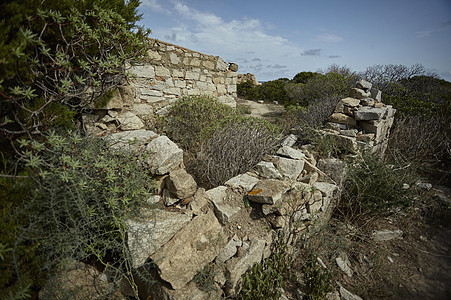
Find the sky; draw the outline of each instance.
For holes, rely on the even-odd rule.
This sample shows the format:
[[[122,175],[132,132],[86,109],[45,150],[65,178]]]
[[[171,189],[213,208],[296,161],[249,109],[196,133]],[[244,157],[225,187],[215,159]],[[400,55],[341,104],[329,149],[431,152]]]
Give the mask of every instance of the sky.
[[[152,30],[151,37],[210,55],[219,56],[228,62],[236,62],[239,66],[238,73],[253,73],[259,81],[275,80],[282,77],[290,79],[299,72],[324,70],[333,64],[347,67],[356,72],[364,71],[368,67],[376,65],[399,64],[410,66],[420,63],[429,71],[435,73],[441,78],[451,82],[451,0],[277,0],[142,0],[139,11],[144,17],[139,23]]]

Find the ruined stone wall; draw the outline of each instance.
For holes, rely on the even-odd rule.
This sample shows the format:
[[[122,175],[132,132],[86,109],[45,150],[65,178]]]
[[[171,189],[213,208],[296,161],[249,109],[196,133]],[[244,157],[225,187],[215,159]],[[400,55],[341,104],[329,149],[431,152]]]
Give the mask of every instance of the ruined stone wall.
[[[169,104],[181,96],[186,95],[207,95],[217,97],[219,101],[234,106],[236,95],[237,74],[234,65],[231,69],[235,71],[229,70],[229,64],[218,56],[214,56],[201,53],[175,45],[160,41],[152,40],[152,49],[148,51],[148,59],[145,64],[134,66],[130,71],[137,76],[133,83],[136,89],[135,103],[147,103],[157,108]]]
[[[135,130],[145,128],[145,119],[154,114],[164,114],[168,106],[184,96],[203,95],[216,97],[221,102],[234,107],[236,106],[238,67],[235,63],[228,63],[218,56],[208,55],[168,43],[151,39],[151,48],[148,52],[148,56],[142,64],[131,66],[129,70],[133,76],[126,85],[120,86],[108,103],[101,106],[92,105],[93,113],[83,115],[83,124],[86,130],[93,134],[111,133],[120,130]]]

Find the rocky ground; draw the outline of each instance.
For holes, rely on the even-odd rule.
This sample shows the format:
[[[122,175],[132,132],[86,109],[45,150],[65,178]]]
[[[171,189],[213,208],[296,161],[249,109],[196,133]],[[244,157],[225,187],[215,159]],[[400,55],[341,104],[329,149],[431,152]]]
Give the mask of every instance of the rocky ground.
[[[328,225],[310,239],[300,252],[293,264],[293,268],[301,280],[290,287],[296,291],[286,298],[293,299],[299,299],[300,291],[305,291],[303,271],[307,256],[312,253],[324,263],[323,269],[329,271],[332,275],[333,280],[332,292],[327,299],[360,299],[343,297],[337,298],[340,291],[340,285],[363,299],[451,299],[451,215],[450,202],[451,196],[448,192],[446,197],[438,198],[437,193],[443,194],[442,189],[436,190],[424,191],[416,200],[413,206],[403,212],[398,212],[388,217],[382,217],[366,220],[362,227],[352,226],[345,222],[337,216],[332,217]]]
[[[304,277],[305,263],[313,256],[319,258],[318,264],[323,271],[331,274],[332,278],[331,290],[327,295],[327,299],[451,299],[451,193],[448,187],[435,186],[431,189],[426,188],[419,192],[413,206],[404,211],[398,211],[390,216],[369,219],[359,226],[351,225],[337,215],[332,217],[328,225],[311,237],[299,252],[292,266],[297,280],[288,284],[284,297],[288,299],[307,299]],[[251,115],[265,118],[270,120],[283,113],[283,106],[244,100],[240,100],[239,105],[247,107]]]

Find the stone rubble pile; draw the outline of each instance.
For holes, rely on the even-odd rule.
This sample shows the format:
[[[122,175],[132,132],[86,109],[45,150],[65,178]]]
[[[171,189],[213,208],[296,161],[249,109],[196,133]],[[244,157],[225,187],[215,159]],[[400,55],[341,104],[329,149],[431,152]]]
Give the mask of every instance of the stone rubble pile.
[[[183,151],[167,137],[144,129],[144,122],[130,110],[134,102],[123,98],[131,94],[126,87],[118,93],[122,100],[122,109],[111,104],[110,109],[82,116],[86,128],[95,133],[110,131],[115,132],[103,137],[114,150],[148,154],[143,162],[158,182],[157,193],[147,200],[148,205],[140,210],[140,218],[128,220],[127,242],[134,270],[148,268],[150,263],[155,266],[158,280],[152,287],[143,282],[138,284],[141,298],[166,299],[222,299],[223,294],[230,298],[240,292],[242,275],[254,265],[270,256],[272,243],[283,232],[289,246],[295,245],[299,238],[305,238],[328,220],[341,192],[341,186],[346,170],[345,164],[337,159],[315,159],[311,144],[296,148],[297,137],[293,134],[285,138],[275,155],[270,155],[246,173],[237,175],[220,186],[207,190],[199,187],[193,177],[185,170],[183,162]],[[359,81],[351,93],[351,97],[340,100],[323,133],[340,139],[356,148],[361,144],[381,152],[385,150],[388,133],[393,122],[395,110],[381,102],[381,93],[365,81]],[[193,280],[207,266],[214,271],[214,285],[209,293],[200,290]],[[352,275],[343,258],[338,262],[344,271]],[[132,296],[125,283],[120,289],[121,294]],[[96,274],[96,278],[104,276]]]
[[[221,295],[234,296],[241,290],[241,277],[250,268],[271,255],[271,246],[280,231],[289,236],[290,227],[294,227],[297,234],[287,242],[294,245],[297,239],[310,233],[322,222],[326,221],[339,194],[339,187],[333,179],[317,167],[318,163],[308,150],[292,148],[297,139],[293,135],[286,138],[276,155],[269,156],[252,170],[229,179],[225,184],[206,191],[198,187],[192,176],[184,170],[182,150],[165,136],[161,136],[151,131],[141,129],[116,133],[103,137],[117,151],[145,152],[150,154],[145,163],[158,181],[158,193],[148,200],[148,206],[142,208],[139,219],[128,220],[128,244],[134,269],[146,268],[151,261],[156,267],[160,282],[150,287],[142,284],[140,291],[144,299],[150,296],[160,299],[221,299]],[[214,269],[215,286],[209,295],[202,291],[193,283],[193,278],[207,265]],[[125,285],[120,291],[127,296],[127,289]],[[322,166],[331,164],[320,160]]]
[[[373,149],[374,152],[384,153],[387,146],[390,129],[393,124],[396,110],[391,105],[386,105],[381,102],[381,91],[372,88],[372,84],[364,80],[357,81],[356,88],[351,89],[349,97],[340,100],[335,109],[333,114],[329,117],[329,121],[326,125],[325,133],[333,135],[342,143],[354,149],[360,146]]]

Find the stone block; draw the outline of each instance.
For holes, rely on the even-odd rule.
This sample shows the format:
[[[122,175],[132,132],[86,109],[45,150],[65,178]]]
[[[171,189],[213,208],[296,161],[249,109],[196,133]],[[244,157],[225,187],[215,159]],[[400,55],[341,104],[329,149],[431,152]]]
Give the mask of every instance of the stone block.
[[[274,204],[279,201],[286,192],[290,190],[290,185],[288,182],[271,179],[264,179],[259,181],[255,187],[250,191],[248,195],[248,199],[253,202],[265,204]]]
[[[199,72],[191,71],[186,71],[185,79],[190,80],[199,80],[200,74]]]
[[[356,87],[363,90],[367,91],[371,89],[372,88],[372,84],[369,82],[365,80],[360,80],[356,83]]]
[[[154,78],[155,76],[155,70],[153,66],[151,65],[145,65],[143,66],[135,66],[131,67],[130,72],[132,74],[139,78]]]
[[[265,240],[255,238],[252,240],[248,250],[243,256],[239,257],[233,258],[227,262],[226,267],[228,278],[225,290],[228,296],[234,296],[238,292],[237,288],[239,285],[242,275],[249,269],[254,265],[261,262],[263,257],[263,253],[265,248],[266,242]]]
[[[172,170],[180,166],[183,162],[183,151],[174,143],[166,136],[160,136],[149,143],[146,148],[146,151],[150,153],[149,157],[146,161],[150,168],[152,173],[158,175],[163,175],[168,173]]]
[[[119,126],[120,129],[125,131],[128,130],[134,130],[141,129],[145,127],[143,122],[142,122],[140,118],[131,112],[124,112],[126,113],[122,113],[117,116],[117,119],[120,125]]]
[[[329,117],[329,121],[335,123],[343,124],[351,126],[355,126],[356,124],[356,120],[353,118],[343,113],[334,113]]]
[[[125,131],[111,134],[103,137],[108,144],[111,149],[118,150],[135,151],[141,146],[145,145],[158,136],[155,132],[142,129],[139,130]]]
[[[387,108],[377,108],[365,106],[366,107],[362,107],[354,113],[355,117],[355,119],[359,121],[378,120],[382,119],[386,114],[387,112]]]
[[[284,157],[294,159],[301,160],[305,158],[305,156],[301,150],[298,150],[293,148],[289,146],[282,146],[277,152],[276,154]]]
[[[364,90],[357,88],[352,88],[350,92],[350,97],[353,98],[360,99],[364,99],[369,97],[372,95],[368,92],[365,92]]]
[[[184,78],[184,74],[183,70],[174,69],[173,71],[172,69],[172,77],[175,78]]]
[[[197,189],[197,184],[194,179],[191,175],[187,173],[185,169],[181,168],[182,169],[178,169],[170,171],[168,178],[166,180],[166,185],[169,191],[174,195],[180,199],[184,199],[194,195]]]
[[[220,71],[224,72],[228,70],[228,65],[223,59],[218,56],[217,57],[216,64],[216,68],[219,72]]]
[[[247,193],[252,190],[253,187],[258,183],[259,179],[254,177],[247,174],[241,174],[232,178],[225,182],[225,185],[235,190],[239,191],[243,191]]]
[[[382,92],[379,90],[375,88],[371,88],[370,90],[371,98],[375,99],[376,101],[381,102],[381,100]]]
[[[304,160],[293,159],[281,157],[274,157],[275,165],[277,169],[282,176],[282,178],[284,178],[295,181],[299,175],[300,175],[303,170],[304,166]]]
[[[156,209],[156,210],[144,210],[140,216],[140,218],[127,220],[128,229],[127,234],[127,244],[129,248],[133,267],[137,268],[143,265],[149,257],[153,254],[165,244],[181,229],[191,220],[192,216],[189,214],[182,214],[182,213]]]
[[[260,177],[268,179],[280,179],[283,177],[282,176],[273,163],[271,162],[262,161],[255,166],[255,170],[258,174]]]
[[[219,186],[210,190],[206,191],[207,196],[214,205],[215,210],[215,214],[221,224],[226,225],[231,219],[235,215],[240,211],[243,205],[242,196],[231,191],[224,186]]]
[[[170,56],[170,61],[171,63],[176,65],[180,63],[181,59],[178,57],[176,53],[170,53],[169,58]]]
[[[343,110],[345,106],[350,107],[357,107],[360,105],[360,101],[361,100],[349,97],[347,98],[341,99],[336,106],[335,111],[335,112],[339,113],[343,113],[344,112]]]
[[[168,68],[161,66],[155,66],[155,74],[156,76],[169,77],[171,76],[170,71]]]
[[[151,258],[157,267],[160,277],[171,285],[173,289],[179,289],[183,287],[207,264],[214,260],[226,242],[221,225],[211,210],[210,212],[195,217],[188,223],[167,243],[151,256]]]
[[[231,239],[226,245],[219,253],[215,260],[216,263],[223,263],[228,260],[232,257],[237,253],[237,247],[241,247],[242,246],[242,242],[241,240],[237,240]]]

